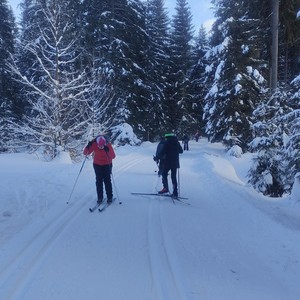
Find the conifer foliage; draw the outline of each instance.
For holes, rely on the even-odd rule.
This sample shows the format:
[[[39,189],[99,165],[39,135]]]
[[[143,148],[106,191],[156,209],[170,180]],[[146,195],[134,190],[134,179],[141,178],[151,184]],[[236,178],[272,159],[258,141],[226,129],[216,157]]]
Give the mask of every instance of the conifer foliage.
[[[190,84],[189,80],[191,69],[195,62],[193,59],[192,50],[193,50],[192,45],[194,31],[192,24],[192,15],[190,9],[186,0],[177,0],[175,9],[176,11],[171,27],[170,70],[168,78],[168,87],[165,105],[165,109],[168,113],[168,124],[169,130],[174,130],[182,136],[188,128],[189,130],[189,123],[194,121],[190,114],[189,107],[191,106],[192,98],[190,92]]]
[[[243,6],[245,1],[238,2],[229,0],[217,1],[219,8],[217,12],[219,19],[214,28],[214,35],[213,40],[218,41],[207,54],[210,65],[208,71],[208,75],[210,79],[210,89],[206,96],[205,117],[207,122],[206,131],[212,141],[222,142],[230,148],[234,145],[238,145],[245,150],[252,137],[251,130],[251,123],[252,113],[261,99],[263,94],[265,81],[254,58],[254,43],[255,33],[253,30],[253,24],[256,21],[248,18],[247,11]]]
[[[20,124],[12,124],[12,128],[24,137],[15,141],[31,148],[40,148],[46,158],[53,159],[61,150],[74,151],[78,145],[76,140],[83,136],[90,120],[91,102],[90,96],[96,96],[99,85],[94,78],[88,75],[85,69],[80,69],[75,66],[80,61],[79,40],[74,29],[74,23],[70,16],[70,1],[50,1],[46,3],[31,4],[24,8],[29,10],[25,15],[30,17],[33,30],[29,32],[24,31],[20,41],[20,47],[26,50],[30,58],[25,62],[31,64],[30,68],[26,70],[22,62],[18,66],[18,58],[10,64],[11,71],[18,76],[18,81],[24,85],[24,96],[28,111]],[[19,56],[24,58],[24,53]]]
[[[271,50],[272,36],[271,24],[272,6],[271,1],[251,0],[211,0],[215,13],[215,22],[209,35],[203,26],[196,37],[192,23],[192,13],[187,0],[176,0],[175,14],[170,19],[163,0],[64,0],[22,0],[19,31],[6,0],[0,0],[0,151],[21,150],[27,149],[38,151],[50,160],[65,150],[77,155],[96,127],[100,131],[112,131],[113,138],[121,128],[134,132],[138,138],[128,142],[136,145],[140,139],[154,141],[164,132],[175,131],[180,138],[186,134],[191,135],[199,130],[213,142],[221,142],[229,148],[234,146],[255,153],[253,165],[249,171],[249,182],[261,193],[275,197],[291,191],[294,180],[300,170],[299,156],[300,146],[298,134],[299,124],[300,82],[299,78],[300,36],[299,18],[300,5],[298,0],[280,1],[278,32],[278,75],[273,71]],[[278,87],[270,84],[277,75]]]
[[[12,12],[9,8],[6,0],[0,0],[0,151],[7,151],[7,144],[12,137],[11,137],[7,128],[8,120],[11,120],[13,118],[13,114],[17,112],[16,102],[17,100],[17,96],[14,89],[15,85],[14,81],[7,68],[7,64],[10,54],[10,53],[14,53],[15,37],[14,35],[15,31],[15,27],[14,20]]]

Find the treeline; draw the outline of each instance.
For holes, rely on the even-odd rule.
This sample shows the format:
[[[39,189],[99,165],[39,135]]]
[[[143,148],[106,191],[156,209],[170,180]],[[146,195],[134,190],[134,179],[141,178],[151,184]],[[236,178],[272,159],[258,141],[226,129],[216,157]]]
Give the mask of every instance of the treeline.
[[[298,132],[300,69],[300,31],[298,15],[300,8],[299,0],[280,1],[279,16],[278,85],[275,91],[270,89],[272,74],[271,53],[272,33],[271,29],[272,7],[270,0],[212,0],[216,20],[210,33],[203,26],[196,34],[192,24],[192,16],[187,0],[177,0],[175,15],[170,18],[163,0],[82,0],[23,0],[21,4],[21,17],[18,27],[6,0],[0,0],[0,7],[0,118],[0,148],[1,152],[18,149],[41,149],[43,154],[53,158],[62,150],[70,151],[75,155],[94,130],[117,132],[120,124],[129,124],[139,139],[154,141],[164,132],[174,131],[179,135],[192,134],[199,130],[213,142],[223,142],[229,149],[233,146],[257,153],[255,162],[249,173],[249,180],[256,189],[268,195],[277,196],[290,191],[297,171],[300,143]]]

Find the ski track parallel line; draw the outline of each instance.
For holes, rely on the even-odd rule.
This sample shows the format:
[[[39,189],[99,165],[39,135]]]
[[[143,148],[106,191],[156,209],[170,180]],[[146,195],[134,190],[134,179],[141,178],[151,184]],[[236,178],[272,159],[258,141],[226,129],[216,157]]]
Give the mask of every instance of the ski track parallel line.
[[[87,203],[83,202],[80,207],[73,206],[71,210],[65,209],[60,215],[55,217],[49,222],[37,233],[31,239],[24,248],[20,250],[18,254],[8,262],[0,274],[0,299],[10,300],[11,299],[18,299],[18,296],[22,291],[26,281],[30,281],[31,276],[30,275],[43,259],[52,244],[54,244],[57,239],[63,232],[68,225],[83,211],[81,210]]]
[[[54,244],[57,239],[68,225],[74,219],[81,213],[81,209],[87,204],[84,202],[78,207],[74,205],[71,210],[67,209],[63,211],[60,215],[55,217],[50,221],[30,239],[24,247],[8,262],[0,273],[0,299],[10,300],[11,299],[18,299],[16,296],[22,292],[25,282],[30,280],[30,274],[33,273],[36,267],[46,254],[52,244]],[[116,170],[116,177],[117,177],[136,165],[147,159],[146,157],[140,157],[129,161],[128,163],[124,164]],[[46,236],[45,240],[42,239]]]
[[[163,224],[162,214],[162,210],[160,208],[159,218],[160,226],[163,238],[164,243],[164,247],[163,247],[168,265],[173,282],[173,284],[176,288],[177,292],[176,293],[178,299],[182,300],[187,299],[184,286],[183,285],[183,281],[180,275],[180,270],[175,269],[175,265],[177,265],[178,260],[175,256],[174,251],[171,252],[170,249],[174,250],[174,246],[171,245],[170,241],[167,237],[169,236],[166,231],[166,227]],[[173,252],[173,255],[169,255],[172,253]]]
[[[117,168],[116,169],[115,174],[116,172],[116,177],[117,177],[124,173],[129,169],[133,167],[138,164],[147,159],[148,158],[143,157],[142,158],[138,158],[131,160],[125,164],[124,163],[121,167]]]
[[[32,278],[31,274],[33,274],[46,255],[50,248],[64,231],[67,226],[81,213],[81,209],[87,204],[83,201],[80,206],[75,205],[69,209],[63,210],[61,214],[55,217],[50,221],[30,239],[24,247],[8,262],[0,273],[0,298],[5,300],[14,299],[19,299],[26,284]],[[116,177],[117,177],[136,165],[148,159],[144,157],[139,158],[136,158],[121,166],[120,168],[116,169]],[[159,232],[162,237],[162,232],[160,227]],[[163,296],[161,299],[165,299]],[[151,262],[153,268],[153,261],[152,263]]]
[[[170,299],[175,300],[182,300],[187,299],[185,295],[184,288],[181,283],[181,279],[176,272],[175,274],[173,261],[170,255],[169,246],[166,237],[166,231],[163,226],[162,211],[165,206],[163,205],[165,201],[152,197],[151,197],[154,201],[149,201],[148,222],[148,230],[147,234],[148,240],[148,255],[152,284],[152,293],[153,295],[151,299],[160,300]]]

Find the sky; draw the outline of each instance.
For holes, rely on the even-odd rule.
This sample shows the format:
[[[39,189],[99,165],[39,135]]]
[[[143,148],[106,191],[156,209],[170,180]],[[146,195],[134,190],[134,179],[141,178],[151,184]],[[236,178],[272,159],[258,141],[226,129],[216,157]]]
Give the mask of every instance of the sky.
[[[201,25],[202,25],[209,30],[210,30],[214,19],[214,17],[212,9],[211,10],[212,5],[209,0],[187,0],[188,3],[191,9],[191,12],[193,16],[193,22],[196,32],[197,33]],[[172,16],[175,12],[176,0],[165,0],[165,6],[170,12],[170,16]]]
[[[211,9],[211,4],[209,0],[188,0],[189,5],[191,9],[191,12],[193,16],[193,22],[195,29],[196,34],[202,24],[209,31],[213,22],[213,13]],[[176,0],[165,0],[165,6],[169,11],[171,17],[175,12]],[[8,4],[12,6],[13,10],[18,13],[18,5],[20,2],[20,0],[8,0]]]
[[[117,200],[102,212],[96,211],[90,214],[89,210],[96,202],[95,177],[91,158],[73,164],[66,152],[53,161],[43,162],[39,153],[7,153],[0,156],[0,299],[27,300],[80,300],[84,299],[93,300],[103,299],[112,300],[167,300],[215,300],[219,299],[242,300],[262,299],[267,300],[299,300],[300,290],[300,188],[293,197],[275,198],[264,197],[247,184],[246,174],[253,154],[248,153],[237,157],[229,155],[221,144],[213,144],[202,138],[199,142],[191,141],[189,150],[180,155],[180,171],[177,175],[180,195],[189,199],[180,202],[164,196],[135,196],[132,192],[154,193],[162,188],[161,178],[157,174],[157,164],[152,160],[158,143],[145,142],[139,146],[114,146],[116,154],[113,164],[113,192]]]

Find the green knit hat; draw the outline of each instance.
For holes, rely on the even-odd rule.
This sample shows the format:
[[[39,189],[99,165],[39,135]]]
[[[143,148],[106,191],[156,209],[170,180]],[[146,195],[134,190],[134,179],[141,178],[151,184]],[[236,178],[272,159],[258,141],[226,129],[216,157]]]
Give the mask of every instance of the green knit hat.
[[[171,137],[176,135],[173,133],[167,133],[166,132],[165,137]]]

